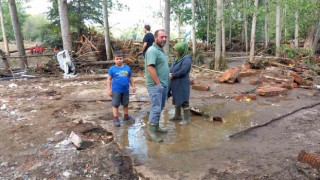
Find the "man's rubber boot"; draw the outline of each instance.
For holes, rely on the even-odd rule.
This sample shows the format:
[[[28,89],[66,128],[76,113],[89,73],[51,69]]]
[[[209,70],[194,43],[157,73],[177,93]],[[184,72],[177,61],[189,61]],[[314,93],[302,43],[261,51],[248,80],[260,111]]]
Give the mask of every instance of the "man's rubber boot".
[[[148,123],[148,128],[149,134],[151,138],[152,141],[158,142],[162,142],[163,140],[163,139],[158,137],[156,133],[157,124],[152,124]]]
[[[156,132],[165,133],[167,133],[167,130],[163,128],[160,128],[159,122],[156,126]]]
[[[173,117],[169,119],[170,121],[181,120],[182,120],[181,113],[181,106],[175,106],[175,112]]]
[[[190,108],[188,107],[189,108],[184,108],[184,119],[178,124],[182,125],[185,125],[190,123]]]

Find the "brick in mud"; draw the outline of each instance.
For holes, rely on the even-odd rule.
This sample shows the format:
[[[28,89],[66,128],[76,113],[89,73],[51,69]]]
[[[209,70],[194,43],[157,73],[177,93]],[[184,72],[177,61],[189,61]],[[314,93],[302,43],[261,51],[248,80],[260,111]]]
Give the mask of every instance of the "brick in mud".
[[[275,96],[282,94],[286,94],[288,93],[288,89],[283,88],[279,87],[261,87],[263,88],[258,88],[256,91],[259,95],[268,97]]]
[[[209,91],[210,90],[210,86],[199,84],[195,85],[194,86],[193,84],[192,89],[202,91]]]

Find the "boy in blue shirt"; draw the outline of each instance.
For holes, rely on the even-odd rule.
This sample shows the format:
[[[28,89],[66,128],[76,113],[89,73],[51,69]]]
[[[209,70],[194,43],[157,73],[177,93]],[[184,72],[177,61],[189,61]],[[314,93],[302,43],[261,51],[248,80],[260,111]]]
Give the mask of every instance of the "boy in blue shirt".
[[[132,77],[132,72],[129,66],[124,64],[123,59],[123,53],[121,52],[115,52],[114,54],[114,58],[115,64],[110,68],[108,72],[107,83],[107,91],[109,96],[112,97],[112,109],[114,118],[114,122],[115,126],[120,126],[120,123],[118,113],[118,108],[121,104],[123,106],[124,120],[125,121],[135,121],[128,115],[129,93],[129,86],[131,85],[133,93],[137,92],[136,91]]]

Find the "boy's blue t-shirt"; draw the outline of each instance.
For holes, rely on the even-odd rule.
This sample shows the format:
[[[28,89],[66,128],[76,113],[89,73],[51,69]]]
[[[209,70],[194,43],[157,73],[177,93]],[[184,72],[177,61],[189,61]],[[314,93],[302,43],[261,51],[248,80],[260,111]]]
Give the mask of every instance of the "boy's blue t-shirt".
[[[112,77],[112,92],[125,93],[129,93],[130,78],[132,75],[132,73],[130,67],[126,65],[124,65],[121,67],[119,67],[115,65],[114,65],[109,69],[108,74],[108,75]]]

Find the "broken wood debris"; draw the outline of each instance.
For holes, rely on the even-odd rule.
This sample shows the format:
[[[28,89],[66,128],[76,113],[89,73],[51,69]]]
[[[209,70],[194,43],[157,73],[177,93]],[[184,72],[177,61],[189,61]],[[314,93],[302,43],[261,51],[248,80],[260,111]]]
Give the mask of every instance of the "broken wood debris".
[[[219,82],[224,83],[224,82],[226,83],[233,84],[237,82],[240,83],[241,81],[241,79],[239,75],[240,70],[236,68],[232,69],[228,69],[224,72],[222,76],[219,77]]]
[[[225,123],[228,122],[225,119],[219,116],[214,116],[216,115],[211,116],[207,113],[203,111],[202,112],[199,108],[191,107],[190,106],[190,111],[192,115],[201,116],[205,119],[204,120],[213,122],[214,121]]]
[[[318,152],[306,152],[305,150],[301,150],[298,156],[298,160],[301,162],[309,164],[310,166],[318,170],[319,173],[320,171],[320,154],[319,150]]]
[[[307,56],[313,60],[312,66],[308,66],[304,61],[306,57],[300,57],[298,56],[294,59],[278,57],[271,57],[255,56],[255,66],[251,63],[247,63],[243,65],[240,69],[235,68],[231,69],[227,69],[219,78],[219,82],[232,84],[236,82],[241,83],[241,77],[249,76],[255,74],[260,71],[261,72],[260,77],[256,80],[250,80],[250,85],[257,85],[253,90],[247,91],[240,94],[235,94],[231,97],[237,101],[241,101],[247,98],[245,94],[251,93],[266,97],[281,95],[286,95],[290,89],[297,88],[315,89],[315,85],[320,84],[320,57]],[[264,65],[257,68],[256,64],[262,64]],[[260,61],[266,61],[264,62],[258,62]]]

